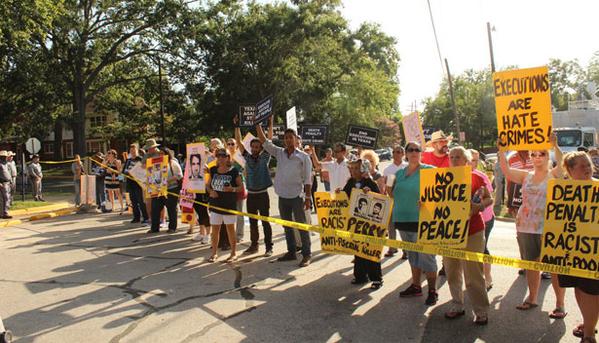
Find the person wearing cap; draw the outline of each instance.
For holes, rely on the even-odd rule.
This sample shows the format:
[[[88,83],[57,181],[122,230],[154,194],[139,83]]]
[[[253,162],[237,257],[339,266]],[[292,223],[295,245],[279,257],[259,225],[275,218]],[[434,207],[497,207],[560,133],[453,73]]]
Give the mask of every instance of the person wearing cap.
[[[3,149],[0,153],[0,218],[4,219],[8,219],[13,218],[8,214],[9,204],[10,183],[11,177],[9,169],[7,164],[7,160],[8,152]]]
[[[43,177],[42,168],[39,162],[39,155],[34,154],[31,161],[28,166],[28,176],[30,180],[32,187],[32,191],[33,197],[35,201],[44,201],[42,195],[42,179]]]
[[[422,152],[422,163],[430,165],[441,168],[449,167],[449,151],[448,144],[453,139],[452,135],[448,136],[442,131],[440,130],[432,133],[430,141],[425,145],[434,149],[431,151]]]
[[[133,217],[131,223],[147,223],[149,219],[148,213],[144,201],[143,190],[137,182],[129,178],[125,178],[126,190],[129,194],[132,207]],[[129,158],[125,161],[122,172],[125,176],[130,176],[129,171],[143,159],[139,155],[139,145],[136,143],[132,143],[129,148]]]
[[[268,140],[260,124],[256,128],[258,136],[265,150],[277,160],[277,168],[274,181],[275,192],[279,197],[279,210],[281,218],[285,220],[294,220],[301,223],[306,223],[306,215],[305,210],[311,209],[312,165],[310,156],[296,147],[298,137],[294,129],[286,129],[284,135],[284,142],[285,148],[281,148],[274,145],[271,140]],[[296,260],[296,239],[294,235],[294,228],[284,227],[287,246],[287,253],[276,260],[281,261],[289,261]],[[310,232],[301,229],[300,236],[302,244],[302,254],[303,258],[299,265],[301,267],[306,267],[310,264],[311,256],[311,249]]]
[[[10,188],[9,203],[9,208],[12,204],[14,199],[14,195],[16,194],[16,179],[18,175],[16,164],[14,160],[15,153],[11,151],[8,151],[7,162],[11,176]]]
[[[168,194],[165,196],[155,197],[151,199],[151,229],[146,233],[150,234],[159,232],[161,215],[163,209],[165,206],[168,213],[169,220],[167,233],[175,233],[177,228],[178,220],[177,212],[178,200],[178,196],[180,193],[180,183],[183,178],[182,170],[180,165],[174,157],[174,152],[167,148],[163,148],[164,157],[168,159],[168,167],[167,178],[168,182],[167,189]]]

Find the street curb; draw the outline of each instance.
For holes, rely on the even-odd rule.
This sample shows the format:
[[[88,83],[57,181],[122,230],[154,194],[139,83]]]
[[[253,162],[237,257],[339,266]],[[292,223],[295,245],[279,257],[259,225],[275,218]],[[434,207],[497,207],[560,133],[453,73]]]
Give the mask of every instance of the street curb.
[[[59,202],[59,203],[43,206],[28,208],[13,211],[9,211],[9,214],[13,216],[17,216],[31,214],[35,214],[43,212],[60,210],[70,208],[72,205],[67,202]]]
[[[61,216],[63,216],[71,214],[77,211],[78,207],[72,207],[64,209],[53,212],[45,213],[29,217],[29,221],[35,221],[43,219],[53,218]]]
[[[18,225],[24,222],[21,220],[8,220],[10,221],[0,222],[0,228],[5,228],[11,226]]]

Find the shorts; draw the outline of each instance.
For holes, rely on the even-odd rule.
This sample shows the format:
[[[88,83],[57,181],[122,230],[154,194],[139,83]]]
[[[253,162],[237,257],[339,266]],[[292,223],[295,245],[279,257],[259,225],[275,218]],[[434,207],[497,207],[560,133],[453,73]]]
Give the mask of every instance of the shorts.
[[[408,255],[408,260],[411,266],[415,268],[418,268],[425,272],[437,272],[437,268],[435,255],[426,254],[417,252],[409,251],[407,255]],[[414,232],[404,231],[400,229],[399,233],[402,240],[408,242],[416,243],[418,233]],[[398,225],[401,226],[401,224]]]
[[[570,287],[574,287],[578,288],[584,292],[591,295],[599,295],[599,280],[590,279],[565,275],[558,275],[558,278],[560,287],[566,288]]]
[[[228,225],[232,225],[236,223],[237,216],[236,215],[232,215],[222,214],[214,212],[210,212],[210,225],[219,225],[223,224]]]
[[[541,234],[517,232],[517,240],[521,257],[523,260],[532,261],[536,261],[540,258],[541,248]]]

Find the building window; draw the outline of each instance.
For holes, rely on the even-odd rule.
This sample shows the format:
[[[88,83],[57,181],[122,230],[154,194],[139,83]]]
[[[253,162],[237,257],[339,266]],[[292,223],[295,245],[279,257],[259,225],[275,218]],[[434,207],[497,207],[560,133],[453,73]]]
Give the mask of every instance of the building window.
[[[102,127],[106,125],[107,118],[105,117],[107,116],[94,116],[89,118],[91,128]]]
[[[65,142],[64,145],[64,154],[66,158],[72,158],[73,156],[73,142]]]
[[[50,155],[54,154],[54,144],[53,142],[51,143],[43,143],[43,154],[46,155]]]
[[[88,153],[104,152],[106,150],[104,142],[100,141],[87,141],[86,144],[87,149]]]

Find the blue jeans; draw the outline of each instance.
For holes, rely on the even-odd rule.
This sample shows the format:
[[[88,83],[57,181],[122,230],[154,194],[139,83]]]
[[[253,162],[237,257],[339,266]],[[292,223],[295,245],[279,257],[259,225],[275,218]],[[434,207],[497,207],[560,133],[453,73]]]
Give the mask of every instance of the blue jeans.
[[[292,221],[294,217],[298,223],[306,223],[303,198],[299,197],[288,199],[279,197],[279,211],[282,219]],[[308,257],[311,256],[311,248],[310,233],[304,230],[300,230],[300,236],[302,245],[301,252],[304,257]],[[284,227],[288,253],[296,255],[296,243],[293,231],[295,229],[288,227]]]

